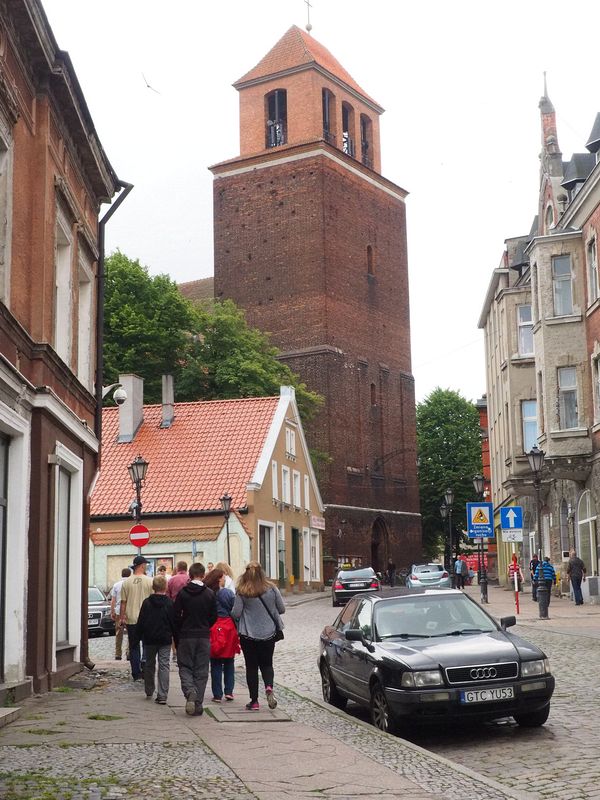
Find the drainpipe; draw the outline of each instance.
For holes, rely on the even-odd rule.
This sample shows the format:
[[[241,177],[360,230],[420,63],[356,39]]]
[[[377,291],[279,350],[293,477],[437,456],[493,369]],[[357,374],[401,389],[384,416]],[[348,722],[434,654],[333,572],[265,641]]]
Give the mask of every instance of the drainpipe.
[[[97,275],[97,305],[96,328],[96,386],[95,435],[100,444],[102,433],[102,408],[103,368],[103,346],[105,275],[105,228],[106,224],[133,188],[133,184],[118,180],[116,185],[123,190],[99,222],[98,231],[98,247],[99,251]],[[93,670],[95,665],[89,657],[87,624],[84,620],[81,644],[81,660],[87,669]],[[87,608],[87,596],[89,561],[89,539],[88,545],[85,549],[85,561],[82,566],[83,590],[83,609]],[[95,485],[99,472],[101,453],[100,448],[96,473],[91,484],[91,488]],[[87,498],[87,510],[89,519],[89,497]]]

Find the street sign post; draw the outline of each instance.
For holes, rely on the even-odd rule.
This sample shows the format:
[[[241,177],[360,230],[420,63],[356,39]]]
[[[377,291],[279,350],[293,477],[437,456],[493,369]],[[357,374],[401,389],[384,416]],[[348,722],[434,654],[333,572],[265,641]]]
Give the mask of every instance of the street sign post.
[[[491,538],[494,536],[493,513],[493,503],[483,502],[478,503],[467,503],[467,528],[469,538]]]
[[[149,530],[145,525],[138,523],[131,527],[129,534],[129,538],[132,545],[138,548],[138,555],[141,554],[141,548],[148,544],[150,537]]]

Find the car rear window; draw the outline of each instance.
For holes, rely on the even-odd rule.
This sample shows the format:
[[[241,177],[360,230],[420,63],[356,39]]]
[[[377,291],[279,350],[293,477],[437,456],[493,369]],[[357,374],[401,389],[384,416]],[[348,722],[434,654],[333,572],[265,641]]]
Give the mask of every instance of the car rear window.
[[[420,565],[415,568],[414,572],[418,573],[443,572],[443,565],[432,564],[430,565]]]
[[[96,587],[88,587],[88,602],[92,603],[105,601],[105,598],[102,592]]]
[[[338,578],[343,579],[367,579],[371,578],[375,574],[372,568],[364,568],[366,569],[350,570],[343,570],[338,574]]]

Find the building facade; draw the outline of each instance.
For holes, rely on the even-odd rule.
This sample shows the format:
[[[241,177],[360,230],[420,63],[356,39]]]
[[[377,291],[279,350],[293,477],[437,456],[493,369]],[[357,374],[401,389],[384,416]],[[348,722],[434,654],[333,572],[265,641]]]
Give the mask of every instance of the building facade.
[[[322,504],[292,387],[281,387],[280,397],[174,403],[172,380],[163,378],[163,405],[143,406],[143,379],[132,375],[119,376],[128,398],[119,408],[104,408],[103,467],[92,496],[91,519],[90,582],[105,590],[112,586],[136,553],[128,538],[132,523],[131,502],[134,494],[126,468],[140,452],[149,464],[142,495],[143,521],[150,531],[150,541],[142,552],[150,562],[150,571],[164,563],[171,572],[179,561],[230,562],[235,575],[240,575],[249,559],[259,560],[268,576],[282,588],[303,590],[321,588],[323,580],[322,554],[325,523]],[[231,513],[226,523],[220,498],[227,493],[231,496]]]
[[[67,52],[59,50],[38,0],[18,0],[0,5],[0,703],[4,706],[32,690],[46,691],[79,669],[86,656],[87,623],[81,613],[87,602],[88,496],[97,468],[99,444],[96,434],[96,353],[98,234],[100,205],[111,200],[120,184],[101,147]]]
[[[495,508],[508,504],[524,506],[524,541],[519,548],[525,562],[535,550],[550,556],[566,587],[565,568],[569,549],[574,546],[587,566],[589,580],[585,589],[588,599],[597,599],[599,558],[596,522],[599,484],[598,463],[600,416],[598,357],[600,353],[599,283],[596,242],[600,224],[600,169],[596,155],[600,147],[600,116],[596,121],[585,153],[576,154],[564,162],[559,147],[554,108],[546,92],[540,102],[542,142],[538,211],[529,234],[507,240],[501,263],[493,274],[479,324],[485,331],[492,493]],[[546,453],[540,486],[541,524],[537,525],[537,495],[527,454],[535,444]],[[499,545],[500,576],[511,558],[512,545]]]
[[[310,446],[323,456],[318,476],[327,512],[326,567],[329,578],[340,562],[350,559],[382,569],[390,556],[399,565],[408,565],[422,554],[416,468],[416,435],[414,385],[411,369],[405,206],[406,191],[382,176],[378,118],[384,109],[371,99],[323,46],[294,26],[261,61],[235,84],[240,96],[240,157],[214,166],[215,298],[229,297],[245,310],[249,324],[268,332],[286,364],[326,400],[323,409],[306,430]]]

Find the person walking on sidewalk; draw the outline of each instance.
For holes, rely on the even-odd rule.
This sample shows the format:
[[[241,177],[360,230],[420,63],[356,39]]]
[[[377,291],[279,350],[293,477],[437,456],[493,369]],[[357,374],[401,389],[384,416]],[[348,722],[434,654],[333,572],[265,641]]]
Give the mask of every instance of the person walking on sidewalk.
[[[225,588],[230,589],[235,595],[235,581],[233,572],[231,566],[226,562],[219,562],[215,565],[214,569],[218,569],[223,571],[225,575]]]
[[[456,580],[456,589],[465,589],[465,581],[467,570],[467,565],[465,561],[459,557],[457,557],[454,567],[455,574]]]
[[[172,575],[168,583],[167,589],[167,593],[170,599],[174,602],[181,588],[189,582],[188,567],[186,561],[179,561],[176,566],[176,573]]]
[[[126,624],[128,636],[132,677],[134,681],[140,680],[142,676],[140,646],[140,641],[137,635],[136,626],[141,606],[144,600],[152,594],[152,579],[145,574],[146,566],[149,562],[143,556],[139,555],[133,559],[133,575],[124,580],[121,591],[121,605],[120,616],[121,624]]]
[[[581,588],[582,581],[586,582],[586,568],[582,559],[577,557],[575,549],[570,550],[570,557],[567,568],[567,575],[571,582],[576,606],[584,604]]]
[[[396,571],[396,566],[391,557],[388,560],[388,562],[386,570],[388,581],[390,587],[394,587],[395,583]]]
[[[545,556],[542,562],[539,562],[535,573],[535,577],[539,587],[542,581],[548,590],[548,606],[550,603],[551,593],[552,587],[556,581],[556,574],[548,556]]]
[[[182,690],[186,700],[185,710],[188,715],[200,716],[203,712],[203,701],[209,670],[210,630],[217,619],[217,605],[214,592],[203,584],[205,569],[202,563],[194,563],[189,570],[189,581],[178,593],[175,602],[175,613],[177,660]]]
[[[272,582],[267,579],[261,565],[257,561],[249,562],[237,583],[237,592],[231,615],[238,623],[238,631],[246,668],[246,678],[251,702],[245,705],[247,710],[259,711],[258,692],[258,674],[260,670],[264,684],[269,708],[273,709],[278,705],[273,692],[274,675],[273,660],[275,642],[283,637],[283,623],[280,616],[285,612],[285,606],[279,591]]]
[[[235,593],[225,587],[226,575],[221,569],[215,568],[206,575],[204,582],[206,586],[214,591],[216,596],[218,619],[212,627],[210,637],[210,665],[213,702],[220,703],[224,697],[226,701],[233,701],[234,681],[235,683],[234,663],[235,655],[240,653],[239,637],[234,623],[231,614],[235,599]]]
[[[532,598],[533,602],[537,602],[537,582],[535,578],[535,574],[539,563],[538,553],[534,553],[530,561],[529,568],[531,578],[532,594]]]
[[[155,689],[155,673],[157,672],[157,689],[156,704],[166,704],[169,687],[170,657],[172,640],[175,633],[175,615],[173,603],[167,595],[167,578],[161,575],[157,575],[152,582],[154,594],[143,601],[136,626],[138,639],[143,642],[145,655],[144,671],[145,691],[148,698],[153,696]]]
[[[115,660],[122,660],[122,645],[125,626],[121,624],[120,616],[121,600],[121,591],[124,580],[131,575],[131,568],[124,568],[121,572],[121,580],[116,582],[113,586],[110,593],[111,599],[111,617],[115,624]]]

